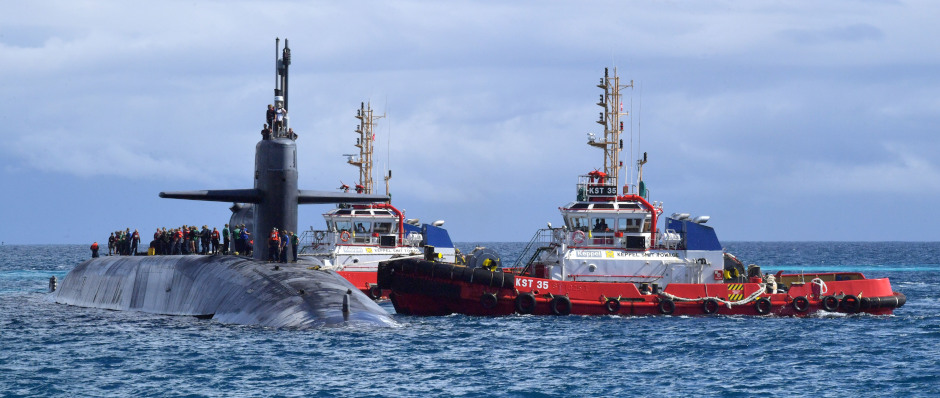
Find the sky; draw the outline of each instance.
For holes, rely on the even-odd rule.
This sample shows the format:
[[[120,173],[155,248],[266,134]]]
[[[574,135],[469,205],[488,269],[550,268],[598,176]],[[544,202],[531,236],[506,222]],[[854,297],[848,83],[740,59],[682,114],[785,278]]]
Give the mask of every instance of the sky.
[[[254,150],[274,88],[275,38],[288,39],[292,52],[290,91],[291,125],[298,134],[299,187],[325,191],[356,182],[359,172],[341,154],[355,152],[355,112],[364,100],[386,116],[376,126],[376,186],[390,168],[393,204],[425,222],[443,219],[454,241],[527,241],[548,222],[562,225],[558,208],[575,199],[577,176],[603,166],[602,151],[586,145],[587,133],[600,133],[597,83],[607,67],[635,86],[623,91],[626,112],[624,172],[634,177],[636,154],[649,153],[644,175],[652,200],[664,202],[665,214],[709,215],[721,241],[938,241],[940,229],[923,229],[940,205],[940,38],[940,3],[929,1],[396,1],[392,2],[264,1],[51,1],[5,2],[0,17],[0,212],[0,239],[4,244],[104,242],[110,231],[129,228],[148,233],[161,226],[226,224],[231,211],[222,203],[159,199],[159,191],[251,188]],[[305,205],[300,208],[300,226],[320,228],[329,205]]]

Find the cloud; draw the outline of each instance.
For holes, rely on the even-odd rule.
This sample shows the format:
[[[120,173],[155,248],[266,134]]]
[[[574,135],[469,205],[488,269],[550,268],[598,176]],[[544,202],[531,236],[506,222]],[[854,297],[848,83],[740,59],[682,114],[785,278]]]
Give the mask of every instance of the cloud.
[[[940,61],[938,5],[931,2],[592,2],[488,3],[458,1],[441,4],[415,1],[347,5],[328,2],[168,2],[133,4],[60,1],[9,3],[0,17],[0,124],[0,168],[17,172],[44,171],[78,179],[176,181],[166,189],[250,187],[254,148],[273,83],[273,37],[289,37],[294,57],[291,69],[291,122],[298,134],[301,187],[330,190],[358,175],[340,155],[354,150],[353,116],[361,101],[371,101],[377,111],[389,111],[377,128],[376,175],[388,164],[395,174],[391,184],[397,202],[423,214],[426,206],[459,225],[474,225],[469,235],[489,233],[479,214],[539,225],[571,196],[575,176],[601,166],[601,152],[584,144],[586,132],[598,132],[595,84],[606,66],[615,66],[624,80],[634,79],[638,87],[626,95],[633,100],[633,145],[642,125],[642,149],[651,155],[644,173],[659,200],[721,206],[730,201],[790,192],[795,184],[847,200],[864,193],[896,192],[909,198],[936,198],[936,127],[940,121],[940,77],[935,72]],[[753,212],[780,212],[776,204],[754,204]],[[625,155],[628,172],[636,172]]]
[[[99,141],[76,135],[69,131],[58,130],[54,131],[39,131],[34,134],[20,136],[8,148],[23,158],[28,168],[43,171],[70,174],[85,178],[100,177],[149,178],[184,177],[188,176],[199,181],[209,181],[209,176],[199,173],[194,173],[184,164],[174,159],[158,159],[147,153],[141,148],[134,149],[110,140]]]
[[[832,27],[821,29],[786,29],[781,31],[780,35],[789,40],[802,44],[822,44],[834,42],[850,42],[873,41],[881,40],[885,38],[885,33],[880,29],[872,25],[864,23],[859,23],[846,26]]]
[[[934,195],[940,194],[940,167],[930,158],[917,154],[915,149],[889,142],[881,147],[890,155],[890,159],[880,162],[866,162],[858,164],[849,164],[824,161],[802,161],[794,165],[788,173],[778,178],[771,178],[772,183],[766,188],[777,190],[782,187],[801,192],[811,192],[819,196],[828,196],[848,194],[858,195],[869,194],[889,195],[888,197]]]

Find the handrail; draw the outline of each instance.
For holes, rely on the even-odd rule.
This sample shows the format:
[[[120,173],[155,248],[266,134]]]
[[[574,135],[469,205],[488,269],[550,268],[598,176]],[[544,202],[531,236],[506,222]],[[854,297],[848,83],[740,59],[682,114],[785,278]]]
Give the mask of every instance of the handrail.
[[[552,243],[552,234],[555,229],[549,228],[539,229],[513,264],[512,268],[520,268],[522,261],[526,258],[528,253],[532,251],[533,246],[537,243]],[[526,262],[523,266],[527,267],[533,261],[538,252],[537,250]]]

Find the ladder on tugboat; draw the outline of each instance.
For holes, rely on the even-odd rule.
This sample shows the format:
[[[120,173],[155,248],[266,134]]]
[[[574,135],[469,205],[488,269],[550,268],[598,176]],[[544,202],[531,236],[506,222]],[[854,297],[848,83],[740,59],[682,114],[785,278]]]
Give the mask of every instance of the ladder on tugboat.
[[[543,251],[551,249],[551,245],[553,242],[553,233],[554,229],[549,228],[538,230],[515,262],[512,267],[513,270],[519,270],[518,275],[521,275],[528,271],[531,265],[539,256]],[[528,254],[535,249],[533,254]],[[523,260],[527,258],[527,259],[523,265]]]

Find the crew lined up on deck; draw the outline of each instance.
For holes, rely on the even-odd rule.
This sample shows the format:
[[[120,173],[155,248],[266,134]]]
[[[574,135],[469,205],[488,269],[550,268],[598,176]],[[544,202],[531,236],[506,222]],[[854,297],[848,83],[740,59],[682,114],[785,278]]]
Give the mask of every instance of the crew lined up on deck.
[[[210,230],[206,224],[201,227],[183,225],[179,228],[157,228],[153,235],[150,247],[155,255],[226,254],[251,256],[254,242],[251,232],[243,224],[232,226],[225,224],[221,231],[214,227]],[[272,233],[271,238],[276,238],[273,249],[269,251],[269,260],[286,263],[290,253],[292,262],[296,262],[300,236],[285,230],[278,233],[276,228]],[[125,231],[114,231],[108,239],[108,255],[138,255],[140,235],[136,229],[132,233],[128,227]],[[97,257],[97,242],[92,246],[93,256]]]
[[[287,263],[289,251],[292,253],[291,262],[297,262],[297,253],[299,242],[299,238],[294,232],[283,230],[279,231],[276,227],[271,230],[268,240],[268,262],[274,262]]]
[[[140,240],[140,235],[136,229],[131,233],[129,227],[124,231],[117,230],[119,231],[112,232],[108,240],[108,255],[136,255]]]

